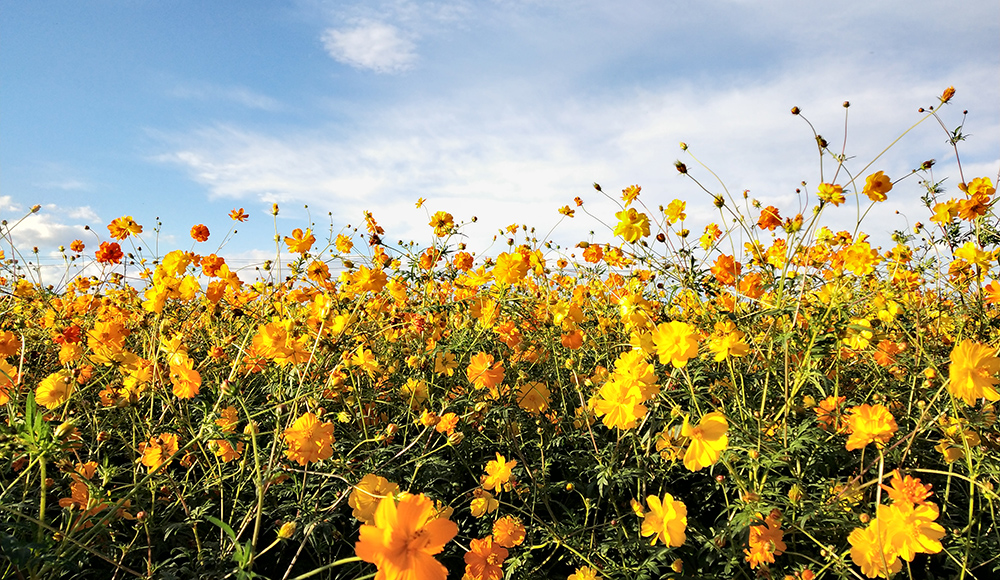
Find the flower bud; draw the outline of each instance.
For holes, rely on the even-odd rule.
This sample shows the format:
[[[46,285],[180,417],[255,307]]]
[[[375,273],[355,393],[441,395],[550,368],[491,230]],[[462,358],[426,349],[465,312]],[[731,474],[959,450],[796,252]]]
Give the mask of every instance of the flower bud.
[[[292,537],[296,531],[297,525],[295,521],[287,522],[282,524],[277,534],[279,538],[283,539],[287,539]]]

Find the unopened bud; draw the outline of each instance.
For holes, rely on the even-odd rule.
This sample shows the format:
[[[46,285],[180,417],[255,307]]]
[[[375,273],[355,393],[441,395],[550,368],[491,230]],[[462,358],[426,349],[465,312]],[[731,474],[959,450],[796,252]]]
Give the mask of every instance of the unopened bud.
[[[289,522],[285,522],[280,528],[278,532],[278,537],[282,539],[286,539],[291,538],[294,534],[296,530],[297,526],[296,522],[293,521]]]

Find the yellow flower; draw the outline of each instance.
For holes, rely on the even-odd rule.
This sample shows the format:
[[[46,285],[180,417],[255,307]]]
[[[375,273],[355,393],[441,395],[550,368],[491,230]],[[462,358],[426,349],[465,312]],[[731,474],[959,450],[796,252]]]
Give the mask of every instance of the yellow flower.
[[[549,407],[550,392],[545,383],[534,381],[525,384],[521,386],[518,398],[518,402],[519,406],[530,413],[537,415],[544,412]]]
[[[35,399],[37,403],[44,406],[49,409],[54,409],[67,401],[73,392],[75,383],[71,372],[66,370],[62,370],[51,374],[40,382],[36,390]]]
[[[886,193],[892,189],[893,185],[890,179],[881,170],[868,176],[863,191],[872,201],[878,202],[887,200]]]
[[[628,242],[634,242],[650,234],[649,220],[646,214],[638,212],[633,208],[629,208],[615,214],[615,216],[619,221],[613,232],[614,235],[620,236]]]
[[[287,457],[303,466],[310,462],[314,462],[327,459],[332,456],[333,430],[333,422],[321,423],[314,413],[308,412],[298,418],[291,427],[282,432],[284,439],[289,448],[286,452]]]
[[[939,540],[945,536],[945,529],[935,521],[939,514],[938,508],[933,502],[916,505],[905,502],[897,502],[890,506],[880,505],[877,510],[877,519],[883,522],[888,540],[901,559],[912,562],[917,553],[938,553],[944,548]]]
[[[616,377],[606,382],[591,401],[591,406],[597,416],[602,417],[602,421],[606,427],[624,430],[633,428],[639,419],[643,418],[649,410],[642,404],[644,400],[639,389],[620,380]]]
[[[373,474],[366,474],[354,488],[349,498],[349,504],[353,510],[352,515],[357,519],[368,524],[373,522],[376,509],[382,499],[393,496],[399,492],[398,485],[380,476]]]
[[[991,347],[965,339],[953,349],[950,356],[951,362],[948,389],[955,396],[962,399],[971,406],[975,405],[976,399],[985,398],[991,401],[1000,400],[1000,394],[993,387],[998,383],[994,375],[1000,372],[1000,358],[995,357],[997,350]]]
[[[471,512],[474,517],[479,518],[489,513],[495,512],[499,506],[499,501],[495,499],[492,494],[484,490],[477,488],[474,492],[474,498],[471,502],[470,507]]]
[[[672,322],[659,324],[653,334],[653,340],[656,352],[659,357],[660,363],[665,364],[669,363],[678,368],[686,366],[688,360],[698,354],[698,337],[696,329],[688,323],[677,321]]]
[[[497,452],[496,459],[488,462],[485,469],[486,474],[483,478],[482,487],[487,490],[493,490],[504,484],[509,482],[512,474],[512,468],[517,465],[517,460],[507,461],[504,456]]]
[[[827,183],[820,183],[818,190],[818,196],[820,200],[831,203],[835,206],[838,206],[846,201],[841,186]]]
[[[662,500],[655,495],[651,495],[645,498],[650,511],[644,514],[640,534],[644,536],[654,536],[651,542],[651,546],[659,540],[668,546],[679,547],[685,543],[685,532],[687,520],[687,512],[685,504],[674,499],[670,494],[666,494]]]
[[[862,572],[869,578],[883,577],[887,578],[901,570],[902,564],[891,544],[886,537],[884,524],[877,518],[866,528],[856,528],[849,534],[848,539],[851,546],[851,557],[853,562],[860,567]]]
[[[691,471],[696,471],[714,464],[728,445],[728,423],[724,414],[716,411],[708,414],[703,417],[697,426],[693,427],[689,424],[687,417],[685,417],[681,435],[689,438],[689,445],[684,457],[684,466]]]
[[[675,199],[668,205],[664,212],[668,223],[672,224],[678,221],[683,221],[686,217],[685,208],[686,210],[686,202]]]
[[[582,566],[584,567],[577,568],[575,572],[569,576],[568,576],[567,580],[598,580],[598,578],[594,570],[593,570],[587,566]]]
[[[433,502],[422,494],[403,497],[398,503],[390,496],[380,501],[373,517],[373,525],[363,524],[355,548],[358,557],[377,566],[376,580],[446,580],[448,573],[446,568],[434,558],[457,533],[457,525],[446,518],[439,517]]]
[[[873,442],[880,448],[894,435],[898,428],[894,418],[887,408],[881,405],[869,405],[865,404],[850,409],[847,424],[850,434],[846,446],[846,450],[853,450],[860,449]]]
[[[446,237],[452,230],[454,225],[453,216],[449,213],[442,211],[437,211],[432,217],[428,225],[433,226],[436,237]]]

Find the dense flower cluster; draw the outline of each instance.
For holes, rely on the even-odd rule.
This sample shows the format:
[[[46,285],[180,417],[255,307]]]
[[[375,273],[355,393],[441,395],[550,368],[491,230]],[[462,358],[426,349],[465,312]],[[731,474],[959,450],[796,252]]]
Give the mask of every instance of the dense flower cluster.
[[[990,509],[999,477],[1000,288],[994,184],[985,176],[960,184],[953,193],[923,165],[924,182],[853,167],[818,136],[824,164],[834,164],[794,204],[719,194],[655,206],[651,189],[632,184],[613,197],[598,186],[552,213],[554,219],[598,218],[608,226],[566,247],[519,223],[503,228],[504,252],[477,251],[466,231],[474,221],[416,202],[430,242],[392,244],[373,214],[324,237],[316,223],[274,232],[274,259],[253,268],[225,255],[216,221],[192,226],[190,248],[151,254],[143,226],[131,215],[116,217],[93,243],[69,239],[65,283],[50,287],[22,262],[0,255],[0,403],[6,411],[0,427],[4,575],[61,578],[85,568],[107,576],[434,579],[702,577],[820,578],[988,576],[1000,546]],[[841,226],[846,205],[861,211],[923,186],[927,222],[884,239]],[[241,223],[258,215],[239,207],[224,222]],[[695,179],[696,169],[678,160],[680,179]],[[708,225],[700,206],[716,208],[721,218]]]

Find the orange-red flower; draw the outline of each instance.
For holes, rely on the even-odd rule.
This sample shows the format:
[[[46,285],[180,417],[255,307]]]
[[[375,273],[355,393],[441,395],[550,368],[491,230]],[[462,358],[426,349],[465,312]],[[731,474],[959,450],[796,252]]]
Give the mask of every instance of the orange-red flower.
[[[250,216],[244,212],[244,208],[240,208],[238,209],[233,209],[229,214],[229,216],[232,220],[242,222],[246,221]]]
[[[774,231],[776,228],[781,226],[782,222],[778,209],[773,206],[768,206],[762,210],[757,223],[758,227],[770,231]]]
[[[109,263],[116,264],[120,263],[124,255],[119,244],[115,242],[102,242],[100,247],[95,254],[96,262],[104,264]]]
[[[207,241],[210,235],[209,229],[203,224],[198,224],[191,228],[190,234],[193,239],[198,242],[202,242]]]

